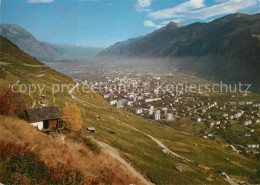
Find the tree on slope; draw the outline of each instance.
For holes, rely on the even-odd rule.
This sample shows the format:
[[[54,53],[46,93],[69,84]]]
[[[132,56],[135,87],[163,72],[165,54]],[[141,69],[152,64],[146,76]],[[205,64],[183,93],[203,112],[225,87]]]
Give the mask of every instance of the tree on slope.
[[[73,130],[80,130],[82,127],[81,113],[79,107],[75,104],[74,103],[70,103],[70,104],[62,109],[63,116],[62,119],[63,120],[65,124],[65,128]]]

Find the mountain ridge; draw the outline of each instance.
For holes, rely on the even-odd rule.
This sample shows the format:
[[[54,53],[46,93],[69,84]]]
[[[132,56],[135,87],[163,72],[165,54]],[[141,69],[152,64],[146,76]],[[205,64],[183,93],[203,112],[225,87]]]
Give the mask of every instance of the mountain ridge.
[[[17,45],[18,47],[30,55],[38,59],[43,61],[48,60],[55,60],[60,59],[60,56],[53,50],[47,46],[43,43],[37,40],[36,39],[31,33],[27,31],[23,28],[15,24],[1,24],[0,27],[0,35],[6,38]]]
[[[44,62],[62,61],[62,60],[67,58],[68,57],[85,57],[94,56],[104,48],[82,46],[76,46],[65,44],[54,44],[47,42],[38,41],[31,33],[20,26],[16,24],[0,24],[0,35],[6,38],[15,44],[22,50],[41,61]]]
[[[100,52],[98,56],[107,57],[118,57],[129,58],[133,57],[140,58],[147,58],[152,60],[158,58],[166,58],[171,60],[171,63],[176,65],[179,70],[196,73],[201,77],[205,77],[214,80],[221,80],[232,83],[235,83],[239,81],[246,83],[252,82],[255,88],[256,89],[260,88],[260,82],[258,72],[260,69],[260,38],[260,14],[249,15],[237,13],[225,16],[207,23],[194,23],[186,26],[171,30],[166,26],[154,32],[142,37],[125,42],[117,43]],[[245,71],[244,68],[248,69],[249,73],[242,75]],[[180,63],[178,57],[182,59]]]

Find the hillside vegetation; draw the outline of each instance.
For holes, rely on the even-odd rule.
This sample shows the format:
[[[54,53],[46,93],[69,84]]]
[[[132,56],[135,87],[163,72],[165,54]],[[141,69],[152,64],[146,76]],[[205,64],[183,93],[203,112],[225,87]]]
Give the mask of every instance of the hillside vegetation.
[[[124,158],[147,178],[156,184],[228,184],[216,171],[224,171],[231,176],[237,179],[247,181],[251,183],[256,183],[260,181],[259,175],[260,163],[259,159],[252,159],[233,152],[214,141],[208,140],[194,136],[185,135],[171,128],[165,128],[125,111],[110,106],[98,93],[90,91],[86,93],[78,92],[76,90],[69,92],[62,92],[52,95],[50,87],[54,84],[77,84],[72,79],[44,65],[20,50],[5,38],[1,38],[0,52],[1,62],[1,74],[6,74],[1,77],[0,81],[2,86],[14,83],[23,83],[28,85],[32,83],[41,85],[46,84],[44,93],[49,101],[50,104],[57,105],[62,108],[72,101],[77,104],[81,111],[83,123],[83,137],[89,135],[86,131],[86,127],[92,126],[96,128],[97,132],[93,135],[95,139],[104,142],[117,149]],[[75,136],[67,135],[68,140],[65,144],[50,138],[47,136],[36,131],[31,132],[31,128],[26,122],[11,118],[0,117],[1,120],[7,120],[8,123],[1,125],[3,131],[1,141],[5,142],[16,142],[19,144],[31,143],[33,152],[39,151],[42,160],[44,160],[48,163],[56,162],[56,159],[77,169],[87,176],[93,176],[113,184],[118,182],[127,183],[133,178],[129,175],[125,176],[124,170],[114,168],[114,165],[110,164],[111,159],[103,154],[96,156],[89,151],[90,149],[83,149],[87,153],[85,157],[79,157],[82,144],[82,139],[76,142]],[[38,90],[29,96],[33,102],[40,99]],[[174,168],[179,165],[185,165],[187,170],[180,172]],[[163,152],[163,148],[160,142],[170,149],[172,153],[167,154]],[[98,165],[92,170],[86,163]],[[114,179],[109,179],[111,173],[115,174]],[[208,166],[209,168],[202,168],[201,165]],[[40,143],[40,138],[43,138],[43,144]],[[75,161],[75,165],[71,162],[68,159]],[[29,131],[22,131],[23,127]],[[49,142],[45,142],[47,137]],[[112,169],[112,173],[108,171]]]
[[[140,183],[137,179],[130,174],[119,162],[103,153],[96,155],[87,147],[82,143],[69,139],[64,142],[50,137],[47,135],[39,132],[36,128],[32,127],[26,122],[16,118],[1,116],[0,117],[1,122],[0,127],[1,132],[0,137],[1,144],[8,144],[11,151],[11,153],[7,153],[7,149],[0,148],[1,152],[0,164],[1,168],[0,179],[1,183],[20,184],[63,184],[58,176],[63,176],[64,184],[80,184],[84,183],[91,184],[105,183],[120,184]],[[27,146],[26,149],[19,149],[19,146]],[[29,163],[30,157],[34,163]],[[30,154],[26,158],[25,153]],[[5,161],[10,157],[9,162]],[[20,151],[20,155],[16,154]],[[18,156],[22,156],[19,160]],[[17,145],[11,144],[9,143],[14,143]],[[47,179],[51,177],[54,179]],[[44,174],[40,174],[41,171]]]
[[[46,169],[59,167],[59,165],[63,165],[70,170],[74,170],[75,169],[83,175],[82,182],[89,183],[103,182],[117,184],[127,184],[134,183],[143,184],[127,170],[118,161],[103,153],[97,155],[97,149],[93,148],[93,143],[86,139],[84,143],[79,135],[74,137],[69,136],[65,143],[49,137],[47,135],[40,133],[35,128],[30,126],[27,122],[15,118],[0,116],[1,127],[0,142],[5,145],[14,143],[21,147],[28,145],[30,151],[34,152],[36,156],[40,156],[40,159],[45,162],[47,166]],[[47,95],[49,102],[62,108],[66,102],[70,102],[71,98],[68,92],[60,93],[52,97],[51,92],[52,84],[66,84],[75,83],[72,79],[46,66],[22,51],[9,41],[2,37],[0,37],[0,53],[1,61],[0,68],[1,72],[0,83],[0,88],[1,92],[9,86],[9,84],[36,84],[41,86],[46,85],[43,94]],[[37,100],[40,100],[39,90],[36,92],[29,96],[27,91],[21,98],[32,99],[28,102],[32,104]],[[24,183],[28,181],[29,184],[34,184],[34,177],[27,177],[26,174],[22,177],[25,179]],[[16,182],[22,174],[17,174],[20,172],[12,172],[15,174],[11,182]],[[0,179],[1,183],[12,173],[7,171]],[[40,183],[49,182],[47,177],[41,181],[36,181]],[[44,74],[44,77],[36,77],[40,74]],[[37,102],[35,106],[39,106]],[[6,182],[10,182],[7,178]]]

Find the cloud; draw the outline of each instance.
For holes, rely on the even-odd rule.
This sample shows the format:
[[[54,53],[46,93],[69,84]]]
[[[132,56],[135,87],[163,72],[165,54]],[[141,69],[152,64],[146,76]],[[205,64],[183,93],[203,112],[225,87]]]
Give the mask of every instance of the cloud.
[[[54,1],[55,0],[28,0],[27,3],[50,3]]]
[[[167,25],[168,24],[171,22],[177,23],[181,23],[182,21],[182,19],[172,19],[174,20],[167,21],[163,21],[161,24]]]
[[[137,0],[136,5],[135,4],[136,11],[140,12],[145,11],[149,11],[151,10],[146,8],[149,7],[151,5],[152,1],[153,0]]]
[[[239,11],[249,8],[259,3],[258,0],[228,0],[225,2],[223,2],[219,4],[215,5],[199,10],[193,11],[190,15],[196,19],[200,19],[202,20],[207,19],[211,17],[227,14],[236,13]]]
[[[157,19],[161,19],[172,18],[176,16],[177,14],[191,11],[192,10],[200,8],[205,7],[204,0],[190,0],[186,2],[178,5],[172,8],[165,9],[153,12],[150,12],[149,15],[151,18],[157,20]]]
[[[150,17],[155,20],[160,19],[167,19],[171,18],[183,20],[196,19],[204,20],[212,17],[227,14],[235,13],[242,10],[249,8],[257,4],[259,4],[259,0],[215,0],[216,4],[211,6],[205,7],[204,0],[190,0],[177,6],[173,8],[165,9],[157,11],[151,12],[149,13],[149,17]]]
[[[153,21],[147,20],[148,21],[144,21],[144,26],[150,27],[159,28],[163,27],[163,25],[156,25]]]

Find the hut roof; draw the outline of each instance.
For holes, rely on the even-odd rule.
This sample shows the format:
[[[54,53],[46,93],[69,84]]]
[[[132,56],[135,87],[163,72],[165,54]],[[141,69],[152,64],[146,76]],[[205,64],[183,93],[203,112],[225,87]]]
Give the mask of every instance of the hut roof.
[[[26,112],[28,116],[29,120],[29,122],[41,121],[46,120],[61,118],[63,116],[58,108],[59,107],[53,106],[46,106],[48,107],[36,108],[27,109]]]

